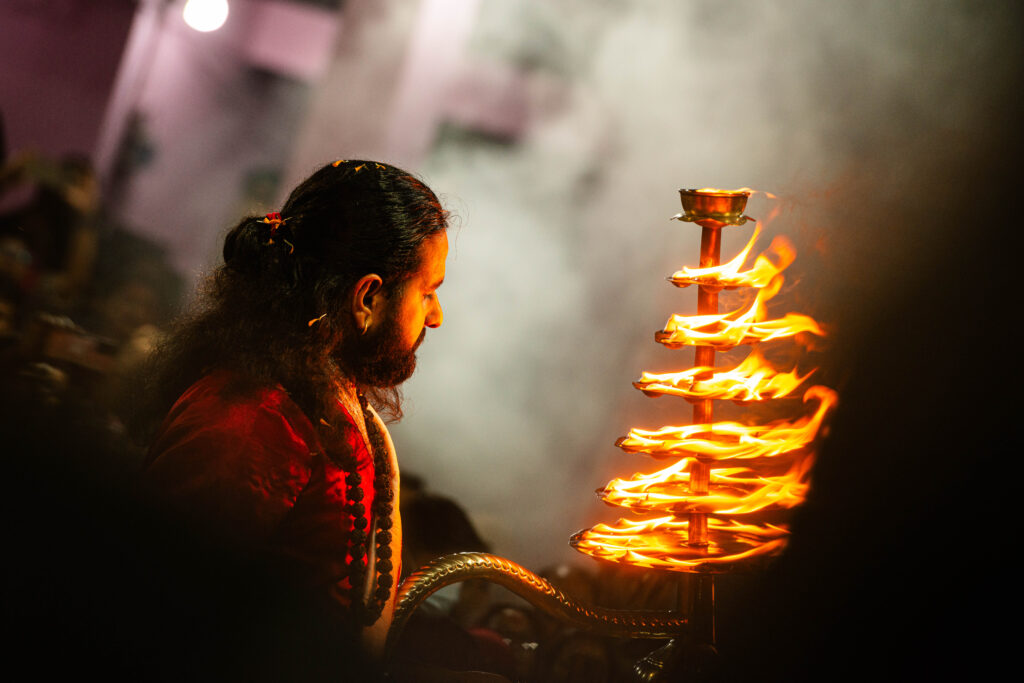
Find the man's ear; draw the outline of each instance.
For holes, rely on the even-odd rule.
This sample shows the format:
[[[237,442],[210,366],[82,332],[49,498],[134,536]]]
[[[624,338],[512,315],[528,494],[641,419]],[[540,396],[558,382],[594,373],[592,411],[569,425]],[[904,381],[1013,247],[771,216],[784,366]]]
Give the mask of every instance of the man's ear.
[[[386,297],[383,292],[383,281],[379,275],[370,273],[357,280],[353,288],[351,304],[353,317],[356,328],[362,332],[366,331],[374,324],[381,321],[383,317],[382,313]]]

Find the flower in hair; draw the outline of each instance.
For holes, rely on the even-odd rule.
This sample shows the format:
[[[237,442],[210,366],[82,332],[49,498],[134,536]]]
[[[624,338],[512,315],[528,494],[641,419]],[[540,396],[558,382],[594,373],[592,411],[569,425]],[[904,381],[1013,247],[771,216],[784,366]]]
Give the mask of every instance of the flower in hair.
[[[354,167],[353,172],[358,173],[370,165],[367,163],[362,163]],[[344,163],[348,163],[348,160],[340,159],[333,162],[331,165],[337,168]],[[386,169],[386,165],[378,162],[371,162],[377,170],[382,170]]]
[[[273,239],[281,225],[285,224],[287,219],[282,218],[280,212],[267,213],[263,221],[263,222],[270,225],[270,238],[267,245],[274,243]]]

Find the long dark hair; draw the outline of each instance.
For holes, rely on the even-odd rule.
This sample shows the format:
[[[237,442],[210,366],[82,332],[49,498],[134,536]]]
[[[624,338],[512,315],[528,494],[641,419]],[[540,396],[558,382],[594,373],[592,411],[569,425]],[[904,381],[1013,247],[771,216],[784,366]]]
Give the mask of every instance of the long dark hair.
[[[280,213],[281,223],[267,222],[264,216],[247,216],[227,234],[223,250],[224,264],[212,273],[192,311],[179,321],[153,356],[142,381],[146,393],[134,420],[136,435],[146,440],[175,401],[193,383],[211,370],[226,369],[236,378],[235,390],[281,384],[316,425],[319,418],[331,415],[330,396],[340,371],[332,356],[344,335],[353,333],[353,321],[344,306],[355,280],[370,272],[382,276],[385,290],[399,286],[419,265],[419,247],[426,238],[447,228],[447,216],[435,194],[422,182],[400,168],[372,161],[351,160],[325,165],[293,190]],[[362,387],[370,401],[394,420],[401,416],[398,388]]]

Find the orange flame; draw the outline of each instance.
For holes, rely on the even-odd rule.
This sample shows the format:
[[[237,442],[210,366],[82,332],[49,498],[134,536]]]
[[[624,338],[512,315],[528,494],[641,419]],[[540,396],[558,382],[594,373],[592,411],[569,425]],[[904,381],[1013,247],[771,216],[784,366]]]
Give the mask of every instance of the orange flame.
[[[738,366],[728,369],[699,366],[676,373],[656,373],[642,372],[640,380],[634,382],[634,386],[649,394],[663,394],[680,396],[691,400],[710,399],[721,399],[747,402],[785,397],[799,387],[815,370],[800,376],[795,369],[786,373],[777,373],[756,347]]]
[[[814,439],[826,415],[837,400],[835,391],[823,386],[812,386],[806,392],[803,400],[816,399],[820,402],[813,415],[793,422],[780,421],[766,425],[749,426],[734,422],[724,422],[664,427],[658,430],[631,429],[625,437],[620,438],[616,445],[628,452],[641,452],[660,457],[697,455],[717,460],[742,459],[777,456],[805,446]]]
[[[777,294],[782,284],[782,277],[775,277],[769,285],[759,290],[755,299],[745,311],[739,310],[724,314],[685,316],[672,314],[664,329],[655,333],[655,340],[670,348],[697,345],[711,346],[719,350],[728,350],[740,344],[750,344],[793,336],[805,331],[820,336],[826,335],[818,323],[808,316],[789,312],[782,319],[766,320],[765,303]]]
[[[693,284],[732,288],[742,286],[761,288],[767,287],[775,276],[787,268],[795,258],[795,250],[787,239],[780,236],[774,238],[767,249],[756,257],[754,265],[746,271],[740,270],[747,259],[761,231],[761,224],[759,221],[751,238],[739,254],[727,263],[716,266],[697,268],[684,267],[675,273],[670,279],[676,286],[685,287]]]
[[[730,194],[736,194],[747,193],[751,195],[762,194],[771,199],[777,199],[777,196],[770,192],[764,191],[760,191],[747,187],[730,190],[715,188],[700,188],[695,190],[696,192],[707,193]]]
[[[706,547],[691,547],[686,544],[688,522],[668,516],[655,519],[638,521],[620,519],[614,526],[601,523],[591,529],[578,533],[572,540],[573,546],[580,551],[601,559],[632,564],[650,568],[685,570],[708,564],[720,564],[774,552],[785,544],[788,531],[781,527],[768,524],[762,526],[714,519],[708,519],[709,543]]]
[[[731,468],[712,470],[708,494],[693,494],[690,490],[690,474],[684,471],[693,462],[693,458],[685,458],[659,472],[651,474],[634,474],[630,480],[614,479],[599,493],[603,501],[612,505],[628,508],[636,512],[654,512],[678,515],[691,512],[703,512],[717,514],[746,514],[768,510],[789,509],[801,504],[806,497],[809,486],[807,479],[812,459],[807,458],[793,463],[786,473],[770,476],[763,476],[748,468]]]
[[[695,192],[704,193],[733,194],[747,193],[752,192],[751,188],[727,189],[705,187],[694,190]]]

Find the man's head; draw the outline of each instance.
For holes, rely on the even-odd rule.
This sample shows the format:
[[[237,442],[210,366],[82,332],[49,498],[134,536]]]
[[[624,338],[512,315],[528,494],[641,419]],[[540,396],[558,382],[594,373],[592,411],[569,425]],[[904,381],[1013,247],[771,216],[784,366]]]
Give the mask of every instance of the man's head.
[[[442,318],[435,291],[443,279],[447,251],[446,216],[433,192],[410,174],[387,164],[364,161],[345,161],[325,166],[293,191],[277,219],[247,218],[227,236],[224,249],[226,270],[248,287],[266,291],[275,304],[265,313],[319,341],[326,355],[357,382],[380,387],[394,386],[408,377],[414,364],[413,353],[425,326],[437,327]]]
[[[420,246],[419,264],[412,274],[391,287],[386,287],[379,275],[372,273],[363,276],[353,285],[349,303],[358,334],[343,335],[336,356],[338,362],[359,384],[384,388],[397,385],[412,375],[416,362],[415,351],[424,339],[427,327],[436,328],[442,323],[443,315],[437,292],[444,279],[448,244],[446,232],[440,231],[426,238]]]
[[[189,320],[184,322],[164,346],[156,369],[164,403],[172,402],[186,387],[212,368],[226,368],[259,384],[280,383],[311,411],[328,395],[339,372],[360,384],[375,402],[395,415],[400,414],[397,394],[392,389],[411,374],[416,362],[414,352],[426,328],[439,326],[442,314],[435,291],[442,281],[447,250],[447,215],[432,190],[410,174],[388,164],[352,160],[326,165],[293,190],[278,216],[249,216],[227,234],[223,250],[224,262],[207,286],[204,306]]]

